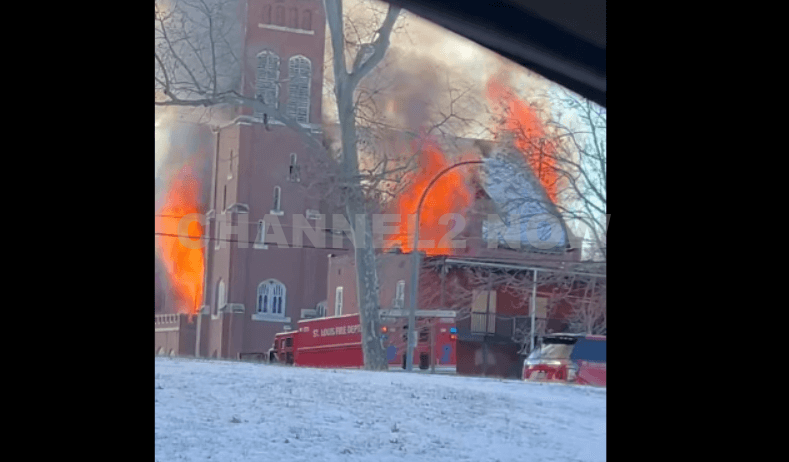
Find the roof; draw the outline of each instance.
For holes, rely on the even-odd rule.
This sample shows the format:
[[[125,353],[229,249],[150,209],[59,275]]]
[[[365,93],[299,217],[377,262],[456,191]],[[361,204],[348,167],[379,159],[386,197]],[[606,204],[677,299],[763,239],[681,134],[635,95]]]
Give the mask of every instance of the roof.
[[[473,258],[450,256],[426,257],[425,262],[433,261],[450,265],[479,266],[495,267],[507,269],[534,270],[552,272],[561,272],[602,278],[606,278],[606,264],[595,262],[575,262],[567,260],[551,259],[544,258],[540,255],[528,255],[533,258],[523,258],[529,254],[519,253],[511,259],[491,258]]]
[[[543,343],[552,343],[551,340],[558,340],[557,344],[558,343],[564,343],[568,341],[575,340],[574,343],[581,339],[600,341],[606,341],[606,336],[602,335],[593,335],[582,333],[553,333],[541,336]]]

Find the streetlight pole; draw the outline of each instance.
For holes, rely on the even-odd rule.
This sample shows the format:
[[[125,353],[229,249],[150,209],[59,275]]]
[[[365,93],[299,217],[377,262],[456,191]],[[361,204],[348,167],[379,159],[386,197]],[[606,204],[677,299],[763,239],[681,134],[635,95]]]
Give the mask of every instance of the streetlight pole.
[[[530,348],[529,352],[531,353],[535,349],[536,327],[536,301],[537,279],[537,271],[535,268],[533,275],[533,284],[531,302],[531,317]]]
[[[423,192],[417,205],[416,214],[414,239],[412,249],[412,265],[410,291],[410,306],[408,320],[408,330],[406,350],[406,370],[410,372],[413,370],[413,355],[416,344],[415,333],[415,317],[418,292],[418,278],[421,267],[421,255],[419,251],[419,236],[421,208],[429,190],[439,178],[449,171],[459,166],[473,164],[482,164],[486,162],[480,160],[461,162],[446,168],[434,176]]]

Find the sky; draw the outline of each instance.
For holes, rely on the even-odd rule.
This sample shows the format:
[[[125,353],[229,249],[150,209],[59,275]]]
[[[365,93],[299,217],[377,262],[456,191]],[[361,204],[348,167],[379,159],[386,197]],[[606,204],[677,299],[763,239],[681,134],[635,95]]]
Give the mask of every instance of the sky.
[[[386,60],[396,59],[397,72],[393,73],[399,93],[396,97],[401,100],[406,99],[414,100],[423,95],[436,100],[446,93],[446,77],[453,85],[472,88],[471,94],[484,103],[485,85],[490,77],[503,71],[510,71],[510,82],[522,98],[530,99],[537,92],[545,92],[553,83],[537,75],[470,40],[409,12],[403,11],[392,33]],[[364,6],[367,0],[352,0],[343,2],[344,12],[361,25],[369,23],[371,19],[368,8]],[[331,92],[325,91],[323,105],[325,116],[332,120],[336,119],[336,109]],[[381,13],[386,11],[386,3],[374,2]],[[331,79],[333,73],[328,65],[324,74]],[[327,26],[326,32],[328,52],[330,34]],[[458,136],[470,136],[470,133],[462,133]],[[376,25],[380,23],[380,18],[373,21]]]
[[[381,94],[390,113],[390,124],[409,130],[417,130],[428,120],[424,115],[435,108],[430,106],[447,95],[445,79],[449,79],[453,84],[471,88],[469,96],[477,101],[469,106],[467,113],[479,121],[482,127],[492,128],[492,124],[484,113],[486,109],[485,86],[490,78],[504,72],[509,73],[509,86],[515,90],[519,97],[531,102],[541,102],[555,117],[561,108],[553,107],[538,95],[558,90],[556,85],[536,74],[463,37],[408,12],[404,12],[392,36],[388,57],[393,60],[395,70],[390,73],[393,83]],[[343,4],[346,13],[362,25],[371,18],[365,0],[346,0]],[[162,130],[156,130],[156,174],[159,178],[169,136]],[[183,116],[184,111],[163,111],[157,110],[157,124],[165,127]],[[325,90],[323,108],[325,120],[332,121],[337,110],[330,92]],[[463,133],[459,128],[454,134],[465,137],[490,138],[490,134],[476,126]],[[564,109],[562,117],[564,122],[573,122],[573,113]],[[197,119],[207,110],[196,109],[186,118]],[[377,2],[378,11],[384,12],[387,5]],[[332,75],[327,64],[325,75]],[[377,27],[379,17],[372,24]],[[331,37],[327,26],[326,37]],[[419,103],[425,100],[429,103]]]

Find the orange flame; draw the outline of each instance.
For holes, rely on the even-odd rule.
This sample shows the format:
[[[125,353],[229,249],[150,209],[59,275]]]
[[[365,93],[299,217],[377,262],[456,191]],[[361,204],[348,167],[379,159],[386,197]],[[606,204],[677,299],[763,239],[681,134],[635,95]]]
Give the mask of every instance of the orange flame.
[[[556,184],[558,177],[555,167],[555,156],[556,148],[553,142],[546,138],[546,131],[540,118],[527,102],[517,97],[513,91],[500,82],[506,80],[506,76],[491,77],[487,84],[487,96],[496,108],[503,121],[496,135],[506,132],[513,133],[515,146],[524,156],[526,161],[541,183],[551,201],[556,203]]]
[[[198,221],[183,224],[179,228],[180,216],[199,213],[200,187],[199,181],[192,176],[190,168],[186,165],[172,181],[162,206],[158,212],[155,220],[156,232],[156,245],[161,251],[162,259],[170,280],[171,290],[176,300],[178,312],[190,314],[198,312],[202,301],[204,270],[203,247],[201,239],[203,231]],[[185,234],[191,237],[174,237]]]
[[[433,240],[434,244],[430,249],[421,244],[418,248],[429,256],[452,254],[452,249],[441,240],[452,231],[448,238],[452,238],[455,233],[453,229],[456,225],[453,219],[440,225],[441,216],[451,213],[464,214],[473,201],[473,195],[465,181],[464,166],[441,175],[430,188],[423,203],[420,218],[420,241]],[[432,180],[444,169],[451,166],[436,141],[423,136],[412,143],[413,152],[419,151],[418,170],[408,175],[404,180],[410,184],[410,189],[400,194],[397,199],[397,212],[400,216],[399,233],[395,236],[389,236],[389,248],[399,246],[403,252],[411,252],[413,248],[413,223],[420,198]]]

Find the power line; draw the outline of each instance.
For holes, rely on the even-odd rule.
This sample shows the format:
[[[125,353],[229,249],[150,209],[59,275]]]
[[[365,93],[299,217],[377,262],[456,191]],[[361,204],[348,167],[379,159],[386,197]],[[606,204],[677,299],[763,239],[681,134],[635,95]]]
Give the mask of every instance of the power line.
[[[321,231],[332,232],[336,231],[351,232],[351,229],[335,228],[322,228],[306,226],[295,226],[284,224],[278,224],[276,225],[282,228],[297,229],[302,229],[314,231]],[[166,215],[156,214],[155,217],[179,219],[186,217],[184,216],[170,215]],[[258,225],[260,221],[266,221],[261,219],[262,220],[254,221],[241,222],[238,224]],[[226,220],[227,223],[231,220]]]
[[[194,236],[177,234],[167,233],[155,232],[155,236],[182,238],[186,238],[192,240],[205,240],[211,242],[222,241],[232,243],[245,243],[255,245],[275,245],[280,246],[280,243],[274,242],[260,242],[255,240],[249,241],[244,241],[236,239],[217,238],[200,236]],[[318,249],[325,250],[344,250],[348,251],[353,250],[342,247],[318,247],[302,244],[297,247],[298,248]],[[294,247],[286,247],[290,249]]]

